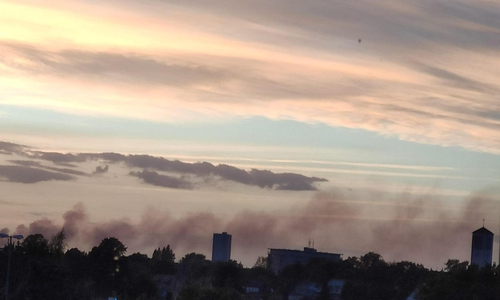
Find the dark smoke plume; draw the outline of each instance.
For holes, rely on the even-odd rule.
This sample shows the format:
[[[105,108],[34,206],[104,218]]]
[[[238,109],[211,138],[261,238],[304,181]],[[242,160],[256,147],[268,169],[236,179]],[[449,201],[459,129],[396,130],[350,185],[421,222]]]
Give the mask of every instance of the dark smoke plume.
[[[126,218],[94,224],[89,223],[83,205],[79,204],[64,214],[63,225],[47,219],[38,220],[27,226],[21,225],[15,231],[26,234],[41,233],[49,236],[64,227],[67,234],[69,244],[89,249],[99,243],[103,238],[113,236],[118,238],[132,250],[150,254],[153,249],[170,244],[180,257],[192,251],[203,253],[210,257],[212,233],[226,231],[233,235],[233,258],[250,265],[260,256],[265,255],[268,248],[300,248],[307,245],[307,240],[314,239],[317,250],[341,253],[346,257],[353,255],[357,256],[373,251],[380,253],[388,260],[408,260],[426,264],[431,267],[439,267],[450,258],[469,259],[471,232],[480,227],[482,219],[486,217],[494,225],[493,230],[497,227],[499,203],[481,194],[470,198],[463,209],[451,208],[437,200],[423,196],[414,198],[404,196],[400,199],[372,201],[346,197],[339,192],[321,192],[303,206],[292,207],[283,211],[265,212],[243,211],[231,217],[226,218],[210,213],[193,213],[180,217],[174,217],[168,212],[163,212],[153,209],[146,210],[139,222],[133,222]]]

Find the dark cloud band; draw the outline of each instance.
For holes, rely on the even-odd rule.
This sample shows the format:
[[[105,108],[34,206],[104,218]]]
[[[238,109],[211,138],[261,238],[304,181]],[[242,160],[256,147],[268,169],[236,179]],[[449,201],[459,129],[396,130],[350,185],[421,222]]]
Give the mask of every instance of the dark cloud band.
[[[203,178],[209,177],[225,181],[229,181],[271,189],[297,191],[308,191],[317,190],[315,184],[328,181],[327,179],[316,177],[310,177],[294,173],[277,173],[267,170],[252,169],[249,171],[225,164],[214,165],[208,162],[189,163],[147,155],[125,155],[117,153],[63,153],[36,151],[28,149],[19,150],[17,154],[34,159],[44,160],[59,164],[80,163],[90,161],[105,161],[109,163],[125,163],[128,167],[142,169],[142,171],[133,171],[129,174],[140,178],[146,183],[163,187],[187,189],[193,188],[194,184],[187,179],[171,176],[172,172],[181,176],[192,175]],[[11,161],[19,165],[18,168],[30,166],[40,167],[59,172],[53,174],[89,175],[81,171],[65,168],[45,167],[35,161]],[[98,174],[107,173],[109,166],[104,167],[98,166],[92,174]],[[21,147],[19,145],[9,144],[9,148]],[[157,172],[164,172],[170,174],[161,174]]]
[[[58,180],[66,181],[70,180],[75,179],[74,177],[66,174],[57,173],[29,167],[21,166],[14,166],[0,165],[0,177],[5,177],[8,181],[12,182],[25,183],[35,183],[43,181]]]

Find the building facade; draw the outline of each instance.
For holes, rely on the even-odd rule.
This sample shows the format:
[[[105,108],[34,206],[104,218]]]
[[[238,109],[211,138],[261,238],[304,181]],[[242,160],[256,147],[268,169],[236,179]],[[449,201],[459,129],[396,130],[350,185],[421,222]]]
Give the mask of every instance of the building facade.
[[[213,262],[228,262],[231,257],[231,240],[232,236],[226,232],[221,233],[214,233],[213,236],[212,259]]]
[[[483,226],[483,227],[477,230],[472,233],[472,241],[471,260],[471,264],[475,264],[481,268],[492,264],[493,244],[493,240],[494,234]]]
[[[296,263],[307,264],[309,260],[315,258],[319,258],[328,260],[333,261],[341,261],[341,254],[327,253],[323,252],[319,252],[313,248],[305,247],[303,251],[299,250],[279,249],[269,249],[268,258],[268,262],[272,270],[277,274],[285,267]]]

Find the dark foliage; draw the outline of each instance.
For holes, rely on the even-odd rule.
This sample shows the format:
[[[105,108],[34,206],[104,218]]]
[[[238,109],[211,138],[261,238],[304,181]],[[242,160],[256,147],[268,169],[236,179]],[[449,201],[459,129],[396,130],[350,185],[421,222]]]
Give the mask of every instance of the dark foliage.
[[[496,266],[487,266],[481,269],[474,265],[469,265],[467,261],[463,262],[456,260],[449,260],[446,264],[445,272],[433,272],[423,281],[419,287],[418,299],[425,300],[443,299],[444,300],[449,299],[460,300],[464,299],[500,300],[500,267]]]
[[[258,287],[259,298],[267,300],[287,299],[299,289],[307,285],[316,287],[314,294],[306,296],[307,299],[325,300],[331,299],[329,283],[334,279],[341,279],[344,283],[341,296],[343,300],[386,299],[403,300],[416,291],[419,300],[463,299],[500,300],[500,268],[496,266],[480,269],[465,262],[449,259],[443,271],[429,271],[422,266],[411,262],[386,262],[379,254],[371,252],[361,257],[351,257],[337,263],[320,259],[311,260],[307,265],[296,264],[286,267],[277,275],[260,263],[252,268],[246,268],[234,261],[211,263],[203,254],[188,253],[176,264],[175,255],[170,246],[155,249],[151,258],[144,254],[136,253],[126,256],[126,247],[116,238],[106,238],[88,253],[73,248],[66,251],[63,230],[49,240],[40,234],[30,235],[21,242],[0,251],[0,265],[5,266],[11,253],[10,300],[41,299],[73,299],[78,300],[105,299],[112,296],[119,299],[168,300],[176,296],[178,300],[246,299],[245,287]],[[6,268],[0,268],[0,290],[5,292]]]

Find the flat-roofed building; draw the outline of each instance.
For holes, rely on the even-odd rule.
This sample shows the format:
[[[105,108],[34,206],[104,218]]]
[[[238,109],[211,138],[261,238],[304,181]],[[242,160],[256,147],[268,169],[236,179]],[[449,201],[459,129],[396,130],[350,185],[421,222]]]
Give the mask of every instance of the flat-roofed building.
[[[214,233],[213,235],[212,262],[228,262],[231,257],[231,242],[232,236],[226,232],[220,233]]]
[[[318,258],[333,261],[341,261],[341,254],[330,253],[322,252],[318,252],[315,248],[304,247],[304,250],[276,249],[269,249],[268,257],[268,261],[272,270],[277,274],[284,268],[287,266],[295,264],[295,263],[306,264],[313,258]]]

